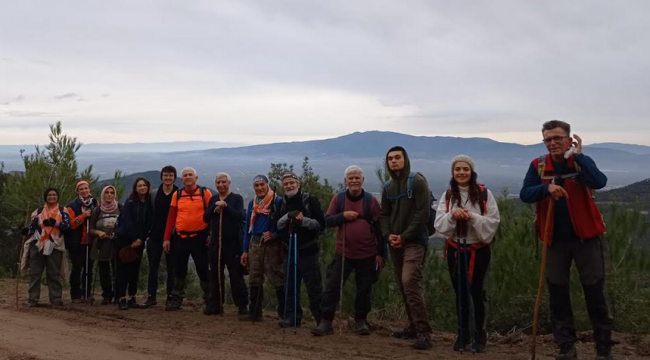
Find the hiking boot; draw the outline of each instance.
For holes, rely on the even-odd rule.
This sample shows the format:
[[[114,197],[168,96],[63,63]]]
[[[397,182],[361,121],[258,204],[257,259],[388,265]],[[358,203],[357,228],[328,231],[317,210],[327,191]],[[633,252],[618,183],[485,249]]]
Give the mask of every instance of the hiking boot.
[[[167,305],[165,309],[167,311],[173,311],[180,310],[182,305],[183,299],[179,296],[172,295],[171,299],[169,300]]]
[[[56,302],[52,302],[51,305],[52,308],[58,308],[63,307],[63,302],[61,301],[54,301]]]
[[[487,349],[487,333],[484,331],[476,331],[475,340],[475,348],[476,352],[481,353],[485,352]]]
[[[85,302],[83,298],[75,298],[70,301],[74,304],[80,304]]]
[[[112,298],[106,297],[104,297],[101,302],[100,305],[108,305],[112,303]]]
[[[417,334],[417,339],[413,345],[414,348],[418,350],[428,350],[432,348],[433,344],[431,339],[429,335],[427,334]]]
[[[167,295],[165,305],[167,307],[169,306],[172,300],[172,295]]]
[[[593,360],[613,360],[613,357],[611,353],[611,347],[609,346],[602,346],[598,345],[596,348],[596,356]]]
[[[326,335],[333,334],[333,332],[332,321],[323,319],[321,319],[321,320],[317,327],[312,329],[311,328],[311,333],[315,336],[322,336]]]
[[[39,305],[38,301],[28,301],[27,306],[31,308],[36,307],[40,306]]]
[[[278,321],[278,325],[282,328],[289,328],[294,327],[294,323],[293,320],[289,319],[281,319]],[[295,327],[299,328],[301,324],[299,323],[297,323]]]
[[[132,297],[128,300],[127,304],[129,308],[139,308],[141,307],[140,304],[138,304],[135,297]]]
[[[121,310],[128,310],[129,308],[129,306],[127,302],[126,298],[123,298],[119,300],[118,305],[118,309]]]
[[[240,305],[238,309],[238,319],[241,320],[245,320],[242,318],[248,317],[250,314],[247,305]]]
[[[578,359],[577,352],[577,351],[574,344],[572,343],[568,343],[570,344],[565,344],[560,346],[560,350],[558,355],[555,356],[556,360],[574,360]]]
[[[415,339],[417,338],[417,334],[410,327],[406,327],[401,331],[397,331],[392,333],[391,335],[393,338],[404,339]]]
[[[366,320],[364,319],[355,319],[355,332],[359,335],[370,335],[370,330]]]
[[[147,299],[143,305],[142,306],[142,307],[147,308],[152,307],[157,305],[156,297],[152,295],[149,295]]]
[[[464,329],[457,333],[457,336],[453,346],[453,350],[456,351],[470,351],[470,347],[471,341],[469,331],[466,329]],[[462,333],[462,337],[463,341],[461,344],[461,331]]]

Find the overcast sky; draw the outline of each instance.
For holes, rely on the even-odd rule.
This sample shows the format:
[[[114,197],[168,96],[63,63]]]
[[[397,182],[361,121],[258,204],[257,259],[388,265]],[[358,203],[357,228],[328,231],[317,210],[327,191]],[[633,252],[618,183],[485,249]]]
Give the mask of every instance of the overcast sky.
[[[0,144],[30,144],[47,142],[48,125],[61,119],[65,131],[85,142],[144,142],[194,140],[252,143],[328,138],[356,131],[387,130],[419,135],[478,136],[519,143],[539,143],[541,122],[556,118],[569,121],[587,143],[612,141],[650,145],[650,1],[563,1],[303,0],[248,0],[42,1],[5,1],[0,4]]]

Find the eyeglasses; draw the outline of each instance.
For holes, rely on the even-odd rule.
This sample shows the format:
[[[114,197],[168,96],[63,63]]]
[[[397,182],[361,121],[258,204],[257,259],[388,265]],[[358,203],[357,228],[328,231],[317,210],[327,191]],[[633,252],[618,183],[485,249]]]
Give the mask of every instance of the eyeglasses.
[[[569,137],[567,136],[554,136],[552,137],[544,138],[543,141],[545,144],[549,144],[553,142],[559,142],[564,139]]]

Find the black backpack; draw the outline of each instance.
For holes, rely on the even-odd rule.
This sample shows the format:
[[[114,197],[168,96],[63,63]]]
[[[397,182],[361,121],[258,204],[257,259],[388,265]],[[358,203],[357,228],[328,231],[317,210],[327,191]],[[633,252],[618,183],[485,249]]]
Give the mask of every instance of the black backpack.
[[[388,191],[391,183],[391,179],[387,181],[384,186],[387,199],[391,201],[398,200],[405,197],[411,199],[413,195],[413,180],[416,174],[421,176],[425,180],[426,186],[428,190],[430,201],[429,203],[430,209],[429,217],[426,224],[428,233],[429,237],[430,236],[434,235],[436,231],[435,229],[436,207],[436,199],[431,191],[428,186],[428,182],[426,178],[423,174],[419,172],[415,173],[411,172],[408,177],[407,189],[407,193],[400,194],[395,196],[389,196]]]

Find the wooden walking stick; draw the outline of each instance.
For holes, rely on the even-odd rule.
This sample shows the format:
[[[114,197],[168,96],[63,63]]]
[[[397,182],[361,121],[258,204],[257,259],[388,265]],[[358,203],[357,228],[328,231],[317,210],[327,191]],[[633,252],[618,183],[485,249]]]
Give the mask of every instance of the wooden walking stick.
[[[219,213],[219,242],[218,265],[218,275],[219,297],[219,307],[220,315],[223,316],[223,306],[222,275],[222,238],[223,216],[223,207]]]
[[[342,241],[342,247],[341,270],[340,287],[339,310],[343,318],[343,311],[342,307],[343,305],[344,281],[345,277],[344,276],[345,266],[346,244],[346,225],[344,222],[343,226],[344,234]],[[342,319],[339,329],[339,336],[342,336],[342,331],[344,323]]]
[[[15,303],[17,309],[18,305],[19,298],[18,294],[21,269],[21,264],[24,250],[24,246],[27,239],[27,235],[22,235],[21,241],[21,245],[19,251],[19,255],[17,265],[16,277],[15,288]],[[29,221],[29,203],[27,203],[25,211],[25,219],[23,228],[27,228]]]
[[[531,340],[531,359],[536,360],[536,344],[537,328],[539,308],[542,296],[545,277],[546,260],[547,256],[548,245],[552,238],[553,229],[550,225],[554,222],[552,220],[554,216],[555,204],[556,200],[551,197],[548,207],[546,221],[545,223],[542,256],[539,283],[536,301],[534,309],[534,313]]]

